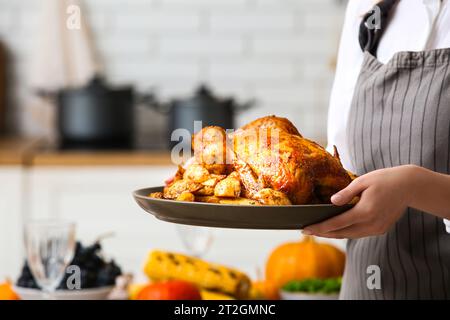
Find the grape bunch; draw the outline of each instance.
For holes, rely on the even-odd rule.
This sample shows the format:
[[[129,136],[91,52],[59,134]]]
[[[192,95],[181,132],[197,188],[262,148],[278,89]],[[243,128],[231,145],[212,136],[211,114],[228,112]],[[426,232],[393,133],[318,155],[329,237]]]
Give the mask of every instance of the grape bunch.
[[[76,245],[74,257],[70,265],[75,265],[79,267],[81,272],[80,276],[80,280],[81,289],[95,288],[114,285],[116,277],[122,274],[121,269],[115,262],[114,260],[107,262],[100,256],[101,246],[99,242],[97,242],[89,246],[84,247],[79,241]],[[17,286],[29,288],[39,288],[31,272],[27,262],[25,261],[21,274],[17,281]],[[61,290],[67,289],[67,280],[73,274],[66,272],[63,279],[57,288]]]
[[[16,283],[17,286],[21,287],[37,289],[39,288],[32,274],[27,261],[25,261],[24,265],[21,272],[20,276]]]

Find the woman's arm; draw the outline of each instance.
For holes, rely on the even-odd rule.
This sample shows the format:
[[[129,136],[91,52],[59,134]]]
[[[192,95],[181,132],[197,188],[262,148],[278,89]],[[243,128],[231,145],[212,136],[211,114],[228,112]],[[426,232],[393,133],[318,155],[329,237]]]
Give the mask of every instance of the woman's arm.
[[[353,208],[342,214],[315,225],[310,226],[304,229],[303,233],[333,238],[358,238],[385,233],[400,217],[408,206],[443,218],[450,219],[450,176],[438,173],[413,165],[405,165],[391,168],[377,170],[357,178],[348,186],[333,196],[330,200],[336,205],[342,205],[348,203],[356,196],[360,195],[360,200]]]
[[[427,212],[446,219],[450,219],[450,176],[445,174],[441,174],[421,167],[411,166],[411,178],[412,188],[414,196],[410,199],[409,207],[417,209],[421,211]]]

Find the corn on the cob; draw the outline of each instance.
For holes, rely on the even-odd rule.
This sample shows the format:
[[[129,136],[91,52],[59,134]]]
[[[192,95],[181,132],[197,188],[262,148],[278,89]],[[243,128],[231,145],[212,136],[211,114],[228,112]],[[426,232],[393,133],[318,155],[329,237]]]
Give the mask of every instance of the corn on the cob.
[[[248,277],[242,272],[223,266],[209,263],[199,259],[179,254],[160,251],[153,251],[150,254],[144,269],[145,274],[151,279],[155,281],[174,279],[188,281],[193,283],[203,289],[224,293],[240,299],[247,298],[251,283]]]
[[[201,294],[202,300],[235,300],[230,296],[222,293],[206,290],[201,290]]]

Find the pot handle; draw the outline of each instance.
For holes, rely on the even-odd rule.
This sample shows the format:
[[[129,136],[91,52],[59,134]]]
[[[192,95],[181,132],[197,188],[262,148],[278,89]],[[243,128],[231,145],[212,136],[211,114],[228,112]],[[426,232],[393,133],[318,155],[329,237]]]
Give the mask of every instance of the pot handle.
[[[52,104],[56,103],[58,93],[56,92],[39,89],[35,90],[34,89],[34,94],[40,98],[47,101],[52,103]]]
[[[237,113],[245,111],[250,109],[256,106],[257,105],[257,101],[256,99],[252,99],[240,104],[234,103],[232,102],[231,104],[233,111]]]

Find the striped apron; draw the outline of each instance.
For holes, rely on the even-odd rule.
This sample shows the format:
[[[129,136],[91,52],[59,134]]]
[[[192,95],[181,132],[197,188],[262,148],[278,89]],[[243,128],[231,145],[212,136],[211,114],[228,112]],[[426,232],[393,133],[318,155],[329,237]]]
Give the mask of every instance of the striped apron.
[[[445,174],[450,174],[450,48],[419,52],[399,52],[386,64],[380,63],[370,51],[365,51],[361,72],[358,78],[348,120],[347,135],[350,154],[357,174],[362,175],[373,170],[408,164],[414,164]],[[347,244],[347,259],[340,299],[450,299],[450,234],[446,233],[443,220],[424,212],[409,208],[385,235],[349,240]],[[381,281],[380,286],[370,286],[367,281],[374,273],[373,265],[378,270]]]

